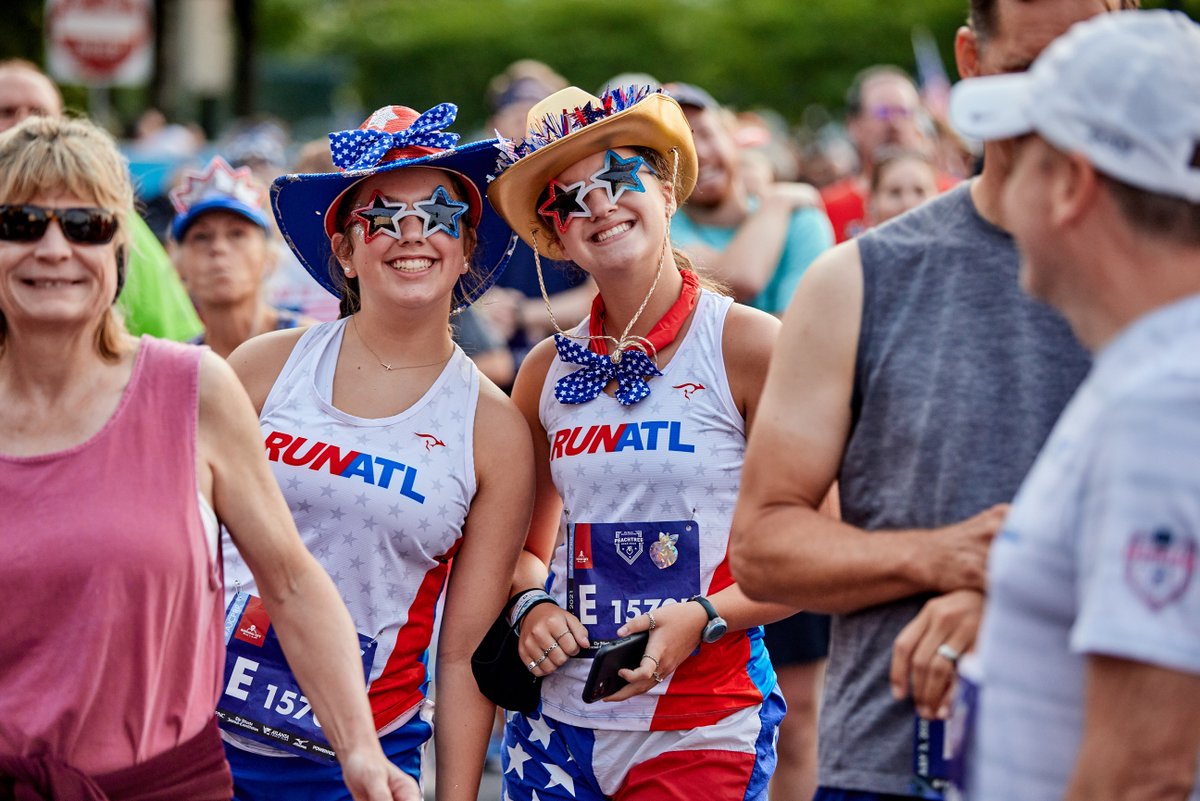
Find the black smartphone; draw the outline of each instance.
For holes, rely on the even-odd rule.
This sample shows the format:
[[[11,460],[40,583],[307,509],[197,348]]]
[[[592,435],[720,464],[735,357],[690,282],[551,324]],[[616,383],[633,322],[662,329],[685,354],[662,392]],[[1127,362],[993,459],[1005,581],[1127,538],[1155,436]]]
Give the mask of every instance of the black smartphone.
[[[593,703],[615,693],[629,683],[617,673],[623,668],[636,669],[642,660],[649,636],[648,632],[640,632],[607,643],[598,649],[592,663],[583,691],[582,698],[587,703]]]

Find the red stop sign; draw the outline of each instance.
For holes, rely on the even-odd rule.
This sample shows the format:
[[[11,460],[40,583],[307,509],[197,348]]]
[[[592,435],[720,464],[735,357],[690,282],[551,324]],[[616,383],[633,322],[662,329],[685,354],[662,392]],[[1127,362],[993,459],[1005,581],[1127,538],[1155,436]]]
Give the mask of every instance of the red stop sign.
[[[50,46],[63,71],[75,74],[76,78],[84,82],[102,82],[120,78],[123,71],[141,71],[139,61],[149,62],[148,50],[152,39],[152,12],[149,0],[50,0],[47,11],[47,28]],[[136,80],[139,76],[125,76]]]

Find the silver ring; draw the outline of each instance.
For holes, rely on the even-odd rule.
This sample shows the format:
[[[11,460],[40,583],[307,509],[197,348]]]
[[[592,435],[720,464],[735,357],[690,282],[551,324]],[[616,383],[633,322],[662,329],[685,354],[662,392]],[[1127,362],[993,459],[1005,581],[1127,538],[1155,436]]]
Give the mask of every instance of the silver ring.
[[[657,670],[660,666],[660,662],[659,659],[653,656],[648,654],[644,654],[641,659],[651,659],[655,664]]]
[[[527,669],[531,672],[536,669],[539,663],[535,660],[531,660],[527,665]]]
[[[545,655],[543,655],[532,663],[534,667],[531,670],[541,665],[547,658]]]
[[[658,672],[659,671],[655,671],[650,675],[655,682],[657,684],[661,683],[664,679]]]
[[[960,653],[957,651],[947,643],[944,643],[936,649],[936,654],[948,660],[953,664],[956,664],[960,657]]]
[[[652,631],[657,627],[657,623],[654,616],[652,611],[648,611],[647,615],[649,622],[649,628],[648,630]]]
[[[557,641],[543,651],[542,659],[545,659],[551,652],[559,647]]]

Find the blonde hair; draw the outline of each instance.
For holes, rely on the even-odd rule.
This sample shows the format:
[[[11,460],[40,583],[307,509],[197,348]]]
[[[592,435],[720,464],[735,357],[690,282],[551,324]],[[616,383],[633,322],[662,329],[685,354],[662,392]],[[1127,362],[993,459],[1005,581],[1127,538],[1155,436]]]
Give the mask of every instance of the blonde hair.
[[[69,194],[90,202],[113,213],[118,222],[117,231],[111,244],[116,250],[119,270],[123,269],[120,262],[129,249],[130,237],[127,221],[133,207],[133,191],[126,164],[111,135],[85,118],[35,117],[29,118],[0,135],[0,201],[11,204],[27,203],[42,193]],[[105,311],[95,331],[95,344],[98,352],[105,360],[116,360],[121,354],[125,327],[116,310],[110,305]],[[8,324],[0,311],[0,349],[4,346]]]

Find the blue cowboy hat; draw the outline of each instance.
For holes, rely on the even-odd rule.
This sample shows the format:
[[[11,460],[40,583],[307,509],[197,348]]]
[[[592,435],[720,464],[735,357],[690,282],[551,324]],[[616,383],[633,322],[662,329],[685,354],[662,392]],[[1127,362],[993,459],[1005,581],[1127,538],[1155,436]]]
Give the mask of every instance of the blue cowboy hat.
[[[329,134],[332,158],[339,172],[310,174],[287,174],[275,179],[271,189],[272,208],[282,235],[303,266],[320,285],[339,298],[342,293],[341,273],[333,256],[330,238],[336,231],[336,212],[341,199],[360,180],[405,167],[426,167],[443,169],[462,177],[478,242],[471,258],[471,269],[459,278],[453,290],[452,311],[460,311],[482,295],[500,276],[516,243],[516,235],[483,198],[489,175],[495,164],[497,139],[486,140],[455,147],[459,135],[441,130],[454,121],[458,107],[445,102],[421,114],[406,106],[380,107],[357,129]]]

